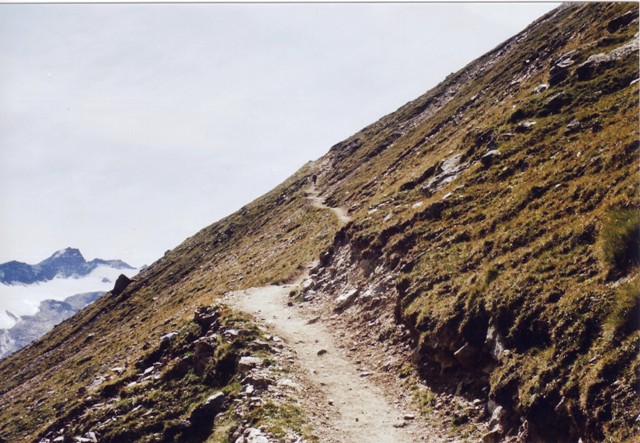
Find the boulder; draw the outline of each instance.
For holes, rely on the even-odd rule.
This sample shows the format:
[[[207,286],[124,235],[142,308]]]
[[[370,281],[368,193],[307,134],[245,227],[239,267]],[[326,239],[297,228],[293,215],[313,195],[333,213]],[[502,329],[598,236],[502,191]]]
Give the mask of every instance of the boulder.
[[[197,422],[212,418],[223,410],[226,402],[226,395],[222,392],[218,392],[211,395],[201,404],[192,411],[189,421],[196,424]]]
[[[549,84],[547,83],[543,83],[534,88],[533,92],[536,94],[538,94],[548,89],[549,88]]]
[[[131,282],[132,280],[127,277],[126,275],[122,274],[120,274],[115,283],[114,287],[111,292],[114,295],[118,295],[123,292],[126,288]]]
[[[201,306],[196,309],[194,313],[194,320],[202,329],[208,330],[213,323],[218,319],[220,315],[218,311],[215,307],[209,306]]]
[[[246,376],[242,381],[242,385],[251,385],[258,389],[265,389],[272,384],[272,380],[261,374],[257,374],[253,373]]]
[[[238,370],[241,372],[246,372],[250,370],[255,367],[263,365],[263,359],[258,357],[244,356],[246,357],[241,357],[238,363]]]
[[[489,427],[493,427],[497,425],[502,426],[504,426],[506,418],[506,410],[501,406],[497,406],[494,410],[492,414],[492,416],[489,422]]]
[[[169,333],[168,333],[160,337],[160,343],[163,344],[167,344],[173,340],[178,334],[178,333],[174,331]]]
[[[578,131],[581,127],[582,126],[580,122],[576,120],[574,120],[568,124],[565,129],[565,134],[570,134]]]
[[[554,86],[561,82],[569,76],[569,67],[576,63],[569,57],[573,52],[565,54],[557,61],[552,64],[549,71],[549,80],[548,82],[550,86]]]
[[[352,289],[345,292],[340,295],[336,298],[336,305],[334,309],[336,311],[342,310],[350,306],[357,297],[359,293],[359,289]]]
[[[485,341],[485,345],[488,347],[490,355],[497,361],[500,361],[504,358],[510,354],[506,347],[503,336],[499,332],[494,325],[490,325],[487,330],[487,333]]]
[[[521,133],[527,132],[531,130],[537,123],[536,121],[526,121],[517,125],[515,129],[516,132]]]
[[[311,289],[314,285],[315,283],[313,279],[309,278],[304,281],[301,286],[302,290],[306,291],[307,290]]]
[[[588,80],[594,77],[613,66],[616,62],[638,52],[640,48],[640,44],[638,41],[638,34],[636,34],[632,40],[625,44],[607,53],[601,53],[592,55],[583,63],[576,68],[576,73],[578,80],[583,81]]]
[[[254,428],[249,428],[245,430],[242,436],[236,439],[235,443],[269,443],[269,439],[261,430]]]
[[[562,108],[570,104],[572,100],[571,96],[563,92],[562,92],[555,95],[550,98],[544,103],[543,110],[543,114],[547,115],[552,114],[556,114],[560,112]]]

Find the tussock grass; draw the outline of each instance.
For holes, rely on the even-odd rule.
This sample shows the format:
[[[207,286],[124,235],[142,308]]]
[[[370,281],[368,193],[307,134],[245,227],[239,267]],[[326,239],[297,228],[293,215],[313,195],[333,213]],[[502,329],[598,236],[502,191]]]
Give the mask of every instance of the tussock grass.
[[[599,245],[603,260],[608,272],[609,278],[620,276],[626,274],[631,268],[640,264],[640,211],[635,208],[623,208],[617,207],[611,209],[607,214],[604,220],[599,236]]]

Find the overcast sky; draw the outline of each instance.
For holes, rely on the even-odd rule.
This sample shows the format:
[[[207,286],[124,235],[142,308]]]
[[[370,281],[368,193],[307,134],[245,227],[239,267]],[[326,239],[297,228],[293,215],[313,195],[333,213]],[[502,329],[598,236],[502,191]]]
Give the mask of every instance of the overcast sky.
[[[187,237],[273,188],[309,160],[319,158],[334,144],[423,93],[454,72],[514,34],[558,4],[302,4],[0,5],[0,262],[14,259],[34,263],[67,246],[80,248],[86,258],[121,258],[135,266],[151,263]]]

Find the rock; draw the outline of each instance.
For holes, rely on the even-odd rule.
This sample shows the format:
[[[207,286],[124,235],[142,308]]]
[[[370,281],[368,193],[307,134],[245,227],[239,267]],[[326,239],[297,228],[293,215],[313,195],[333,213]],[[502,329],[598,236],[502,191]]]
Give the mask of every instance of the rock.
[[[98,443],[98,440],[95,432],[91,431],[90,431],[85,434],[85,437],[89,439],[90,441],[94,443]]]
[[[500,442],[503,430],[498,426],[493,427],[490,431],[483,435],[481,439],[483,443],[496,443]]]
[[[254,349],[261,350],[267,350],[267,351],[271,350],[271,346],[267,343],[263,341],[257,339],[253,341]]]
[[[323,355],[327,353],[327,350],[323,349],[320,349],[317,353],[318,357],[319,356]]]
[[[247,385],[249,384],[252,385],[258,389],[265,389],[272,384],[272,380],[264,376],[257,374],[249,374],[242,380],[242,384]]]
[[[234,443],[269,443],[269,440],[265,434],[261,430],[254,428],[249,428],[245,430],[242,436],[237,439]]]
[[[309,278],[304,281],[301,286],[302,290],[306,290],[305,291],[310,289],[314,286],[314,282],[315,283],[313,279]]]
[[[292,380],[288,378],[277,379],[277,384],[278,386],[291,388],[295,390],[298,390],[302,389],[301,386]]]
[[[190,422],[195,423],[212,418],[223,410],[227,399],[226,395],[222,392],[219,391],[211,395],[201,404],[193,410],[190,417]]]
[[[123,292],[126,288],[131,282],[131,281],[126,275],[122,274],[120,274],[115,283],[114,287],[111,291],[112,295],[118,295]]]
[[[497,425],[502,426],[503,426],[506,418],[506,410],[501,406],[497,406],[494,410],[492,414],[492,416],[489,422],[489,427],[493,427]]]
[[[485,344],[489,349],[490,354],[496,361],[500,361],[508,355],[508,354],[504,340],[504,338],[496,328],[494,325],[490,325],[487,330],[487,336],[486,334]]]
[[[160,343],[162,344],[166,344],[173,340],[178,334],[178,333],[174,331],[169,333],[168,333],[160,337]]]
[[[485,167],[487,167],[494,163],[497,158],[501,155],[501,153],[498,149],[494,149],[489,151],[483,155],[480,159],[481,164]]]
[[[638,16],[637,11],[630,11],[613,19],[607,24],[607,28],[608,32],[613,33],[626,26],[635,20]]]
[[[111,371],[116,373],[116,374],[120,375],[125,372],[126,368],[124,367],[114,367],[110,369]]]
[[[494,400],[490,399],[487,402],[487,412],[488,410],[489,414],[493,414],[494,410],[499,406]]]
[[[408,421],[411,420],[415,420],[415,416],[413,414],[407,413],[408,414],[404,414],[403,419]]]
[[[574,51],[565,54],[557,61],[553,63],[549,71],[549,85],[552,86],[556,85],[561,82],[568,77],[569,73],[569,67],[575,63],[570,56]]]
[[[563,92],[562,92],[553,96],[546,101],[543,107],[543,114],[547,115],[550,114],[556,114],[560,112],[563,107],[571,103],[572,99],[571,96]]]
[[[534,88],[533,92],[536,94],[538,94],[548,89],[549,88],[549,84],[547,83],[543,83]]]
[[[447,158],[441,161],[438,167],[442,174],[450,174],[455,172],[463,155],[458,153],[459,154],[454,154]]]
[[[321,318],[320,316],[314,316],[314,317],[308,320],[307,323],[308,324],[314,324],[318,322]]]
[[[196,309],[194,313],[194,320],[202,329],[208,330],[213,323],[218,319],[220,315],[218,311],[215,307],[209,306],[201,306]]]
[[[616,62],[638,52],[640,48],[640,44],[638,41],[638,35],[637,33],[631,41],[607,53],[601,53],[592,55],[583,63],[576,68],[576,73],[578,80],[583,81],[588,80],[594,77],[613,66]]]
[[[342,310],[346,308],[351,305],[358,295],[360,291],[357,289],[352,289],[343,293],[336,298],[336,305],[334,309],[336,311]]]
[[[580,122],[576,120],[574,120],[567,125],[565,129],[565,134],[570,134],[578,131],[581,127],[582,126]]]
[[[242,372],[248,371],[255,367],[263,365],[263,359],[258,357],[244,356],[246,357],[241,357],[238,363],[238,370]]]
[[[528,131],[532,128],[538,123],[535,121],[524,121],[526,122],[522,122],[516,126],[515,131],[519,133],[529,132]]]

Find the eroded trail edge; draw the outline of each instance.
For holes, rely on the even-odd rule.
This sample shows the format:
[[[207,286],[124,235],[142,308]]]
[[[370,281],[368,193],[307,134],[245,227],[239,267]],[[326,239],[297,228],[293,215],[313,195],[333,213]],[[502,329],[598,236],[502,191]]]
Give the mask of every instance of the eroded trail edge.
[[[290,292],[294,285],[260,287],[229,293],[225,298],[227,303],[234,308],[252,315],[274,333],[280,336],[296,356],[293,365],[298,367],[307,386],[302,394],[301,403],[318,414],[322,414],[326,420],[317,420],[315,432],[323,442],[352,442],[373,441],[383,443],[423,441],[435,441],[422,431],[418,432],[419,423],[407,419],[406,412],[386,398],[382,390],[367,378],[370,374],[358,371],[354,363],[349,360],[346,350],[338,345],[330,329],[321,320],[308,318],[297,306],[288,306]],[[312,392],[320,393],[320,400]]]

